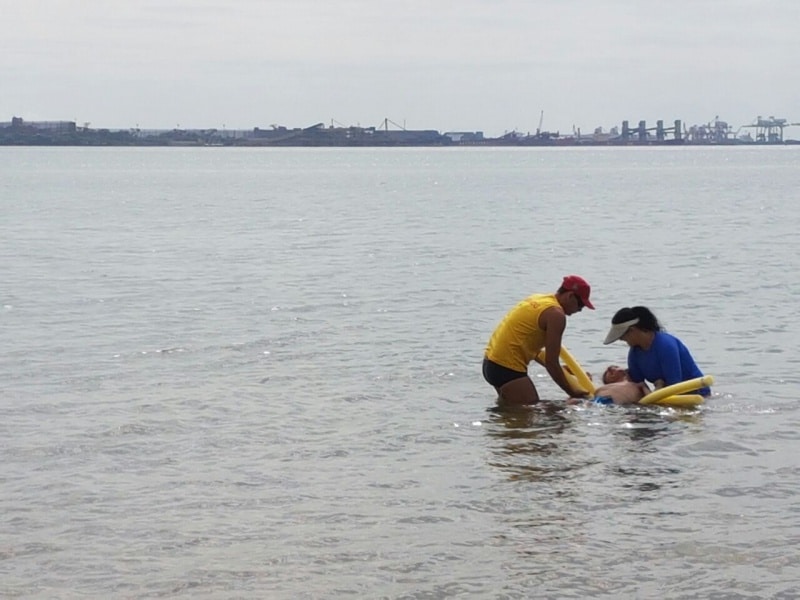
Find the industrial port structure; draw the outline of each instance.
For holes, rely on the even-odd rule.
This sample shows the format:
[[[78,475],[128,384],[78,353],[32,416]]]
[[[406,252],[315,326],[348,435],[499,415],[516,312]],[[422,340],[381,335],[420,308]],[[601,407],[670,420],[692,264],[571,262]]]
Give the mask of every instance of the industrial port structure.
[[[296,146],[341,147],[440,146],[641,146],[668,145],[763,145],[800,144],[800,140],[784,138],[784,129],[800,125],[781,118],[759,116],[752,123],[739,127],[736,131],[718,117],[706,124],[686,127],[680,119],[666,125],[661,119],[652,128],[642,119],[633,128],[627,120],[607,131],[598,128],[588,135],[575,130],[569,135],[541,130],[541,116],[537,130],[533,133],[509,132],[497,138],[485,137],[481,131],[441,132],[434,130],[409,130],[386,118],[379,127],[342,126],[333,122],[328,126],[322,123],[303,128],[290,128],[274,125],[266,129],[256,127],[251,130],[201,129],[144,130],[137,128],[123,130],[91,129],[88,122],[81,127],[72,121],[48,121],[30,122],[16,116],[9,122],[0,122],[0,145],[122,146],[223,146],[288,147]]]

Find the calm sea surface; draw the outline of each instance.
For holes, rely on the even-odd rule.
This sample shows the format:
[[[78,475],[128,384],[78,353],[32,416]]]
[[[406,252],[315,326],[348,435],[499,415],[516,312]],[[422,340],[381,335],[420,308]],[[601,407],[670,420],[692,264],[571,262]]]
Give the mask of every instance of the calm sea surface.
[[[532,149],[0,149],[0,598],[421,599],[462,598],[800,598],[800,407],[800,268],[800,147],[746,148]],[[716,377],[714,396],[698,411],[563,406],[563,395],[537,365],[530,370],[549,406],[513,416],[493,413],[494,395],[479,373],[484,343],[507,309],[528,293],[553,291],[567,272],[589,279],[597,309],[570,317],[564,343],[591,373],[625,360],[625,344],[601,345],[612,315],[622,305],[645,304],[689,346],[703,371]]]

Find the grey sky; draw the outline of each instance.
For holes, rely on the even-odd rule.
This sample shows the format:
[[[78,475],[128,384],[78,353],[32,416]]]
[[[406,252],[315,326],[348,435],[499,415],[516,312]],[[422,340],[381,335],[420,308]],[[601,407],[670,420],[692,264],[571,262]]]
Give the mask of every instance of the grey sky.
[[[482,130],[488,135],[535,130],[544,110],[543,129],[568,133],[575,126],[585,132],[629,122],[681,119],[691,126],[719,117],[736,127],[752,122],[757,115],[783,117],[800,123],[800,1],[791,0],[271,0],[0,0],[0,122],[17,115],[29,120],[73,120],[96,127],[189,128],[249,128],[274,124],[301,128],[318,122],[378,127],[386,117],[411,129]]]

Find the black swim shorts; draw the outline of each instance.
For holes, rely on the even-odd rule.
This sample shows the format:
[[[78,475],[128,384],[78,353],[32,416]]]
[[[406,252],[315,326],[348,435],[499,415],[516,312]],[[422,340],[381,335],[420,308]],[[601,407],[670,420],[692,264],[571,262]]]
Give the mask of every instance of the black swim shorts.
[[[498,389],[507,383],[516,379],[527,376],[527,372],[520,372],[507,368],[492,361],[485,357],[483,361],[482,372],[485,379],[488,383]]]

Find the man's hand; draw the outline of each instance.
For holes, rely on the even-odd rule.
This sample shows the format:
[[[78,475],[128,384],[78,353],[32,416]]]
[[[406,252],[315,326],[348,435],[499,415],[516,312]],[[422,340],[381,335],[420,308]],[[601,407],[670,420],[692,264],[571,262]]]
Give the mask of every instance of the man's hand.
[[[587,398],[591,396],[592,395],[588,392],[582,389],[573,388],[570,393],[570,397],[575,398]]]

